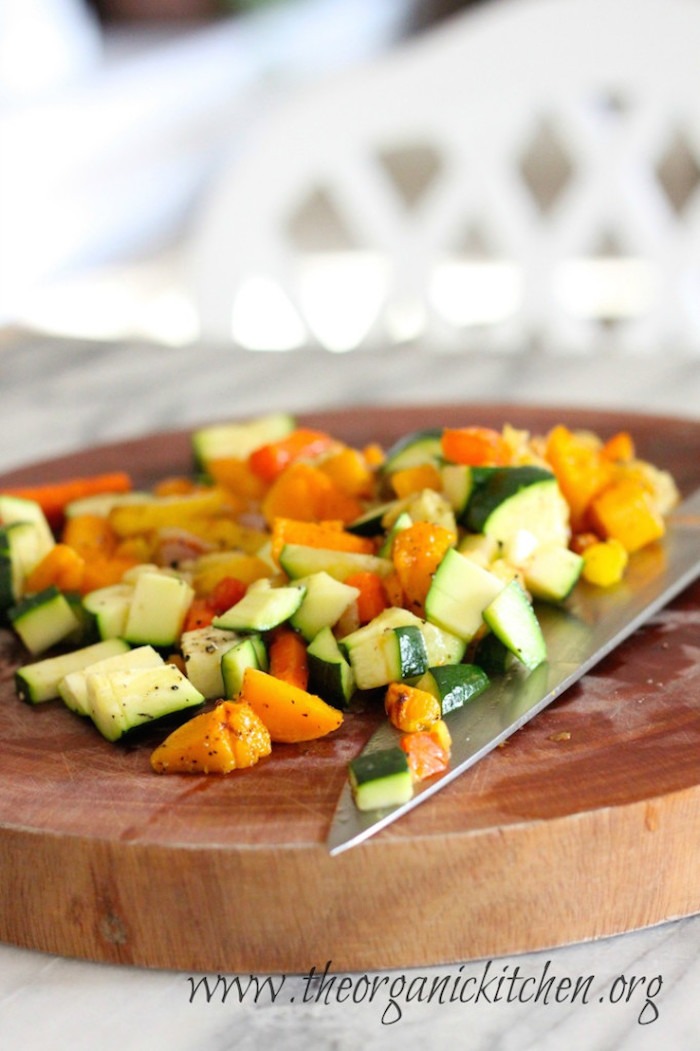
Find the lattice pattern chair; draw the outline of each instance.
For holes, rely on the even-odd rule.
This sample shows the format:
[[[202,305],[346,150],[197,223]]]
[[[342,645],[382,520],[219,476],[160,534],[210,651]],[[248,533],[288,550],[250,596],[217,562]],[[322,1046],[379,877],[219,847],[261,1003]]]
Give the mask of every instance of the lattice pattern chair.
[[[226,169],[206,202],[192,238],[191,261],[204,338],[270,348],[318,343],[336,351],[411,340],[463,350],[475,348],[517,352],[534,346],[560,353],[581,353],[613,347],[616,351],[700,353],[700,2],[696,0],[499,0],[454,17],[366,67],[300,94],[276,111]]]

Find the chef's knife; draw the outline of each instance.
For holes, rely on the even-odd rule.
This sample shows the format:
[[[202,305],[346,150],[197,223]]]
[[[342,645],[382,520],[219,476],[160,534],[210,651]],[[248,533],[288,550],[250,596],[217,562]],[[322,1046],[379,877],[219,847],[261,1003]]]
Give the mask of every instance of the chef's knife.
[[[333,856],[368,839],[443,788],[544,709],[632,633],[700,576],[700,489],[675,509],[664,540],[632,555],[624,581],[610,590],[579,584],[573,596],[561,607],[543,607],[537,610],[547,644],[548,660],[530,672],[515,661],[507,673],[494,679],[483,694],[445,717],[452,740],[451,762],[448,771],[417,785],[410,801],[385,810],[359,811],[354,802],[348,781],[342,789],[326,844]],[[397,744],[400,735],[386,719],[365,747],[363,754]]]

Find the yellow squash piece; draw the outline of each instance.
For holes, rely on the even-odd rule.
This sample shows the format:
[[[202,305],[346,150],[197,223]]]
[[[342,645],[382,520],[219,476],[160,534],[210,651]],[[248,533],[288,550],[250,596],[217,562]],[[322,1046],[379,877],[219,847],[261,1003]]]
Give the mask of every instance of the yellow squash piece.
[[[157,497],[149,501],[130,504],[121,504],[111,509],[108,518],[109,524],[117,535],[122,538],[150,532],[154,530],[173,526],[186,528],[193,519],[205,518],[222,511],[226,505],[226,492],[212,488],[185,495]]]
[[[608,587],[618,583],[623,579],[629,558],[627,551],[623,544],[615,537],[610,539],[593,543],[585,548],[583,552],[583,563],[582,576],[588,582],[601,587]]]

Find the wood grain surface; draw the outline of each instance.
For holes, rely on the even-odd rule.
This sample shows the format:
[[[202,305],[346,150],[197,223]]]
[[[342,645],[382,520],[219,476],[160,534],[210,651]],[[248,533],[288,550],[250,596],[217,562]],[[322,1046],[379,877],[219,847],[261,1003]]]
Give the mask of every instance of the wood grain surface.
[[[510,740],[433,798],[363,845],[331,859],[324,843],[348,764],[382,716],[371,710],[349,716],[340,732],[307,745],[278,745],[268,760],[227,777],[155,776],[148,766],[153,737],[116,747],[56,701],[31,708],[15,697],[12,674],[23,655],[8,631],[0,636],[0,940],[68,956],[190,971],[303,972],[331,961],[334,969],[363,970],[427,965],[533,950],[614,934],[700,911],[700,873],[696,849],[700,824],[700,583],[689,589]],[[590,427],[605,436],[625,426],[634,434],[640,454],[672,470],[684,494],[700,484],[700,423],[681,419],[497,405],[346,410],[303,418],[352,442],[387,442],[414,428],[452,423],[514,424],[539,433],[557,422]],[[140,485],[191,467],[189,434],[177,432],[85,451],[4,475],[0,485],[37,482],[126,466]]]

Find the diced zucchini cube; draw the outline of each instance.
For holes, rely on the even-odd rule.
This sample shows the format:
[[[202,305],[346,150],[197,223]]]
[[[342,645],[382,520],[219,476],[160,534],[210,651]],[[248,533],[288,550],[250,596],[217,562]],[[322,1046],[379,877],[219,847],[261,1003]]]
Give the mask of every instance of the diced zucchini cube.
[[[398,745],[359,756],[349,762],[349,778],[355,804],[362,811],[386,808],[402,804],[410,800],[413,794],[413,782],[406,754]]]
[[[194,597],[194,591],[185,580],[170,574],[148,571],[137,575],[124,631],[125,639],[134,644],[150,644],[157,647],[173,646],[179,638],[187,611]]]

